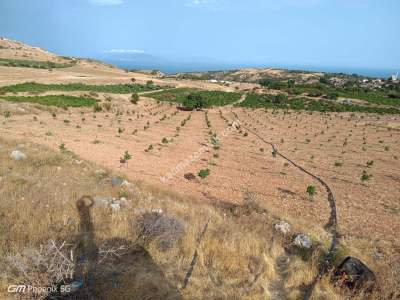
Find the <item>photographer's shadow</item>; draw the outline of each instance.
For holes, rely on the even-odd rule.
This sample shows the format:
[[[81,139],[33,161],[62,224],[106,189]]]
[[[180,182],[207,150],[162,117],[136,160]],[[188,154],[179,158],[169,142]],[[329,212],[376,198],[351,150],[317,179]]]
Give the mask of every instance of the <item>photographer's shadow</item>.
[[[75,243],[76,247],[74,261],[75,259],[75,271],[73,275],[72,283],[76,287],[76,290],[66,295],[52,295],[46,299],[159,299],[181,299],[179,290],[170,283],[161,269],[154,261],[150,254],[141,246],[135,243],[122,239],[116,238],[103,241],[101,243],[105,249],[117,249],[122,246],[126,249],[122,254],[114,255],[108,255],[105,259],[99,252],[99,248],[95,242],[95,232],[90,211],[94,205],[94,201],[90,196],[85,196],[77,201],[76,206],[79,215],[80,221],[79,233],[77,234]]]

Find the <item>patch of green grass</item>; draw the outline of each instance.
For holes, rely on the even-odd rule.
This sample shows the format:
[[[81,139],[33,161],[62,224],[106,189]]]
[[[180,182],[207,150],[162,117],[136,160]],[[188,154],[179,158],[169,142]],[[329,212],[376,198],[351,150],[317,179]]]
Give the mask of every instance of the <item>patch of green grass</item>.
[[[176,88],[148,94],[145,96],[151,97],[157,100],[178,103],[184,103],[187,99],[189,95],[200,95],[204,103],[203,107],[222,106],[233,103],[239,100],[242,94],[238,93],[231,92],[209,91],[204,91],[195,89],[185,88]]]
[[[80,83],[60,84],[43,84],[32,82],[27,82],[25,83],[1,87],[0,92],[11,92],[35,92],[58,91],[63,91],[67,92],[72,91],[79,91],[98,92],[103,93],[126,94],[133,93],[156,90],[160,88],[159,86],[153,85],[127,84],[98,85],[88,85]]]
[[[26,102],[35,103],[48,106],[65,107],[74,107],[93,106],[97,104],[96,100],[92,98],[76,97],[72,96],[60,95],[49,95],[47,96],[2,96],[1,98],[8,101],[15,102]]]
[[[71,67],[75,65],[75,63],[58,63],[47,61],[24,60],[14,59],[10,59],[0,58],[0,66],[13,67],[19,67],[34,68],[45,69],[64,68]]]

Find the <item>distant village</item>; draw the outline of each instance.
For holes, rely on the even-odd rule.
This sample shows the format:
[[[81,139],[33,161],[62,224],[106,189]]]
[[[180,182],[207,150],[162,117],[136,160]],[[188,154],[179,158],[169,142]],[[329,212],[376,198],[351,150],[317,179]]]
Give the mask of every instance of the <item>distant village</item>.
[[[399,77],[399,73],[397,72],[398,73],[394,74],[388,79],[387,80],[379,78],[361,78],[356,81],[360,87],[364,88],[373,89],[379,89],[383,87],[385,85],[389,83],[396,83],[396,84],[400,83]],[[344,77],[336,77],[336,76],[328,79],[329,83],[334,86],[337,87],[342,87],[346,85],[348,81],[348,78]]]

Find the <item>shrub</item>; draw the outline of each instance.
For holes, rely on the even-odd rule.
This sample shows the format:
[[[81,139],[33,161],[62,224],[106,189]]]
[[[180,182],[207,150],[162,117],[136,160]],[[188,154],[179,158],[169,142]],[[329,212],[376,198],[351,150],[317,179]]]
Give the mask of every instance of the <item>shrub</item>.
[[[105,102],[104,104],[103,102],[103,107],[106,111],[110,111],[112,106],[110,102]]]
[[[361,179],[362,182],[370,180],[372,177],[372,175],[368,174],[366,174],[368,173],[364,170],[362,174]]]
[[[344,162],[336,161],[334,165],[336,166],[334,167],[340,167],[344,164],[342,163]]]
[[[203,108],[205,103],[204,102],[203,97],[199,94],[189,94],[185,100],[183,101],[183,105],[185,108],[193,110],[194,109],[199,109]]]
[[[128,162],[132,157],[132,155],[127,151],[125,151],[125,152],[121,158],[120,157],[120,162],[123,163],[128,163]]]
[[[93,107],[94,112],[96,113],[97,112],[101,112],[102,111],[102,107],[98,104],[96,103]]]
[[[152,242],[156,242],[157,248],[162,251],[165,251],[173,247],[183,236],[185,232],[185,225],[184,221],[174,216],[170,216],[157,212],[147,212],[142,215],[135,224],[135,228],[138,233],[138,238],[143,244],[148,245]]]
[[[204,179],[209,176],[210,172],[210,170],[208,169],[203,169],[199,171],[198,176],[203,179]]]
[[[308,195],[312,198],[316,193],[316,187],[312,185],[308,186],[306,191]]]
[[[132,104],[137,104],[139,100],[139,95],[137,93],[133,93],[131,96],[131,100],[130,100]]]

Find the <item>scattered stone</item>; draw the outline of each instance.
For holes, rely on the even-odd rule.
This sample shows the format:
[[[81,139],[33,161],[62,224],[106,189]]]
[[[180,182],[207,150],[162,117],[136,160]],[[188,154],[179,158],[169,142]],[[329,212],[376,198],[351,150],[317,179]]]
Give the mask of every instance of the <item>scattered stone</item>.
[[[22,152],[18,150],[14,150],[13,152],[12,150],[10,157],[17,161],[21,161],[26,159],[27,158],[26,154],[25,154]]]
[[[100,206],[107,206],[111,204],[113,200],[112,199],[111,197],[102,197],[96,196],[95,195],[94,200],[95,205]]]
[[[125,197],[121,197],[119,200],[120,203],[124,206],[128,206],[128,201]]]
[[[275,224],[275,230],[276,230],[280,232],[285,235],[289,233],[290,233],[291,229],[291,228],[290,224],[284,221],[280,221],[279,223]]]
[[[123,184],[124,180],[122,178],[118,177],[112,177],[111,182],[112,186],[119,186]]]
[[[152,213],[161,214],[163,213],[163,210],[161,209],[152,209],[151,211]]]
[[[335,272],[336,282],[337,285],[342,286],[344,285],[350,289],[372,288],[373,285],[376,279],[374,273],[362,262],[358,259],[353,257],[346,257],[342,263],[338,267]]]
[[[184,178],[190,181],[195,180],[196,180],[196,176],[192,173],[186,173],[185,175],[184,173]]]
[[[131,183],[129,181],[125,180],[124,179],[121,185],[126,186],[131,186]]]
[[[110,206],[112,210],[113,211],[115,211],[116,212],[121,210],[121,206],[120,203],[114,202],[115,203],[111,203]]]
[[[299,247],[301,248],[310,249],[312,245],[312,243],[311,239],[308,235],[304,234],[299,234],[295,237],[294,242],[294,244]]]
[[[107,172],[106,171],[102,169],[99,169],[95,171],[95,174],[100,175],[105,175]]]

